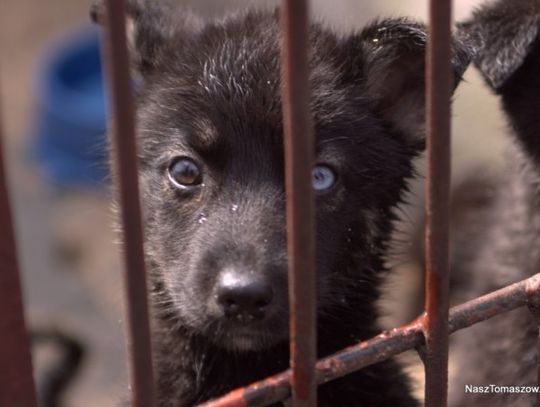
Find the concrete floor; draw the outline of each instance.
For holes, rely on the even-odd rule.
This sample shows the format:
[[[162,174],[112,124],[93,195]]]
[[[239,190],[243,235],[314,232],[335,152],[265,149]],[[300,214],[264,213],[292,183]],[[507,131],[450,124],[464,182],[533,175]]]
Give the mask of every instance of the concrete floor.
[[[2,0],[0,7],[0,94],[13,208],[15,215],[29,326],[57,326],[75,334],[87,344],[90,352],[80,377],[66,398],[66,406],[114,406],[127,392],[126,368],[122,331],[122,300],[119,256],[111,226],[108,194],[88,191],[59,190],[43,182],[26,152],[35,98],[33,79],[43,50],[51,40],[64,36],[74,28],[88,21],[89,0]],[[467,83],[458,91],[454,112],[454,176],[459,180],[478,168],[497,170],[501,151],[505,144],[503,135],[505,127],[498,112],[495,99],[490,96],[475,73],[467,72]],[[316,13],[325,16],[331,24],[342,29],[357,27],[377,14],[426,16],[424,2],[417,0],[365,1],[360,8],[358,0],[342,0],[338,1],[316,0]],[[237,8],[254,1],[244,0],[231,1],[190,0],[191,5],[205,13],[219,14],[232,2]],[[384,305],[393,316],[407,295],[395,296],[395,288]],[[462,0],[456,2],[456,18],[464,17],[478,1]],[[410,224],[418,221],[421,210],[421,199],[417,199],[412,209],[408,209],[409,219],[403,229],[410,229]],[[422,187],[419,183],[415,188],[419,192]]]

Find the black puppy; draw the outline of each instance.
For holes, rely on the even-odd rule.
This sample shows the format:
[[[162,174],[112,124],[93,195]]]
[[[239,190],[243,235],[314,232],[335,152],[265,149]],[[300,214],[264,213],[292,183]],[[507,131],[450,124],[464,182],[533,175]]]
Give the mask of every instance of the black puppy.
[[[500,97],[516,141],[509,153],[509,166],[504,178],[499,181],[499,186],[490,209],[479,220],[478,233],[467,241],[467,248],[461,248],[462,259],[471,259],[465,263],[456,258],[457,274],[469,283],[461,288],[468,292],[469,299],[538,273],[540,269],[540,35],[540,0],[501,0],[479,9],[471,20],[461,25],[460,33],[474,43],[477,51],[474,61],[490,86]],[[527,309],[521,309],[495,318],[457,335],[454,350],[459,354],[456,379],[451,392],[454,406],[482,406],[497,407],[534,405],[537,394],[520,394],[521,388],[507,393],[484,393],[489,385],[506,386],[535,386],[538,361],[537,351],[538,331],[537,323]],[[471,391],[482,391],[482,393],[465,393],[466,385],[476,386]]]
[[[159,406],[191,406],[288,368],[288,338],[287,269],[282,117],[280,95],[280,32],[277,12],[248,12],[204,24],[189,18],[172,3],[133,1],[129,3],[134,65],[142,80],[138,100],[137,125],[145,221],[146,249],[151,273],[154,320],[153,332]],[[375,303],[385,271],[384,260],[392,227],[393,211],[407,189],[407,180],[414,175],[412,161],[423,149],[425,27],[401,18],[376,22],[359,33],[341,38],[316,23],[310,30],[311,108],[315,123],[317,162],[313,170],[313,186],[317,194],[317,250],[318,356],[326,355],[379,333]],[[406,377],[394,361],[387,361],[320,387],[318,395],[321,406],[416,406]],[[468,62],[468,51],[456,40],[454,62],[456,85]],[[99,6],[93,11],[98,18],[103,11]]]

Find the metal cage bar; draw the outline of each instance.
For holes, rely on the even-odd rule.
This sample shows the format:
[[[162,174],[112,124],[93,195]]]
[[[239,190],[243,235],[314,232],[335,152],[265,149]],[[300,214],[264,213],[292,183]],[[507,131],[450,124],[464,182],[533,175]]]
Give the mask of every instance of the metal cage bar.
[[[2,315],[0,319],[0,406],[36,406],[36,399],[33,378],[29,339],[25,324],[21,287],[19,277],[16,246],[4,164],[2,142],[2,123],[0,118],[0,310]]]
[[[304,0],[283,0],[281,10],[281,20],[283,35],[282,60],[282,87],[285,163],[289,274],[290,346],[292,372],[293,404],[298,407],[313,407],[317,405],[315,375],[316,347],[316,320],[315,271],[314,254],[315,250],[314,225],[315,212],[314,203],[314,195],[311,183],[311,177],[314,159],[314,146],[312,122],[309,104],[310,97],[308,59],[309,46],[308,41],[308,2]]]
[[[445,407],[447,403],[448,355],[449,270],[449,246],[448,231],[450,184],[450,104],[452,89],[451,48],[451,0],[430,0],[428,44],[426,58],[426,117],[428,161],[428,175],[426,183],[426,274],[425,302],[426,318],[424,334],[426,343],[425,364],[425,407]]]
[[[535,286],[530,286],[529,289],[530,294],[528,303],[527,304],[536,325],[537,331],[536,356],[537,356],[536,379],[538,386],[540,386],[540,292],[535,293]],[[540,393],[538,393],[536,397],[535,404],[536,407],[540,407]]]
[[[121,209],[124,245],[124,277],[127,317],[126,341],[128,346],[132,402],[134,406],[147,407],[154,405],[154,388],[148,308],[146,274],[143,247],[143,233],[139,195],[137,150],[135,136],[134,112],[126,35],[126,0],[107,0],[106,25],[107,39],[106,44],[107,60],[111,84],[111,104],[113,111],[112,125],[116,168],[115,178],[117,191]]]

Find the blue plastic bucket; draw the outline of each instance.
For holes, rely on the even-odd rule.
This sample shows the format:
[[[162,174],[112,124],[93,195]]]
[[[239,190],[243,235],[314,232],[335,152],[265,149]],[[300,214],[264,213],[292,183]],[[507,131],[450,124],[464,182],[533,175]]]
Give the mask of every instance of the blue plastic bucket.
[[[102,74],[98,31],[93,28],[86,28],[70,34],[64,39],[51,45],[47,51],[38,73],[38,86],[34,132],[31,150],[45,176],[50,182],[63,186],[88,186],[92,187],[103,185],[108,178],[106,151],[106,113],[104,79]]]

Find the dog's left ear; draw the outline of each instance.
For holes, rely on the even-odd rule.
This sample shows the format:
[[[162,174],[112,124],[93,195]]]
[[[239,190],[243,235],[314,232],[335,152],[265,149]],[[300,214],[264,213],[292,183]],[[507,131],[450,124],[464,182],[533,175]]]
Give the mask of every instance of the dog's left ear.
[[[458,25],[460,36],[473,44],[476,51],[474,62],[484,76],[490,86],[497,92],[510,79],[523,64],[527,56],[531,54],[534,47],[540,47],[540,0],[500,0],[495,2],[490,2],[476,11],[471,19]]]
[[[359,81],[363,83],[367,97],[372,101],[378,114],[388,121],[397,129],[404,132],[410,143],[423,143],[425,100],[425,54],[427,39],[425,26],[403,19],[391,19],[378,22],[369,26],[358,34],[346,39],[345,48],[351,64],[348,69],[347,80]],[[452,63],[454,75],[454,89],[458,84],[471,59],[471,49],[457,39],[453,41],[453,52]]]
[[[180,48],[182,41],[197,33],[202,26],[202,21],[184,8],[176,0],[127,0],[127,21],[126,25],[129,49],[134,73],[138,76],[144,77],[153,72],[163,58],[172,50]],[[104,24],[106,16],[105,0],[95,0],[90,10],[90,15],[93,21],[99,24]]]

